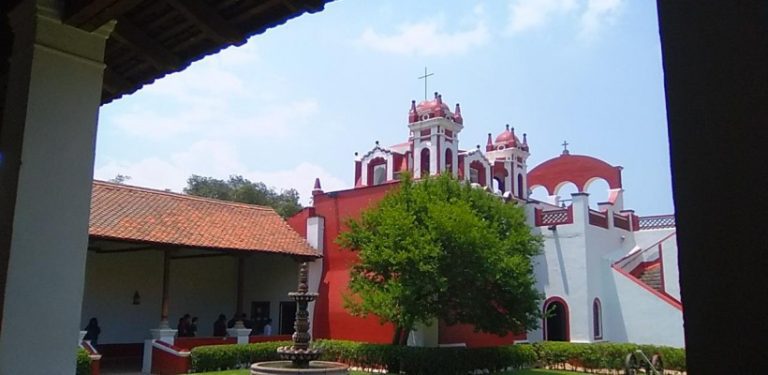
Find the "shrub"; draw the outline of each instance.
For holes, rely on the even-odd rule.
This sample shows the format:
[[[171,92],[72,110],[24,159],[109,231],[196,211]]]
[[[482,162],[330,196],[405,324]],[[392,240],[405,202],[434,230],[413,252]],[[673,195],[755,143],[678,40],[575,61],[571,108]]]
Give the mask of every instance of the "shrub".
[[[193,348],[191,352],[191,371],[198,372],[214,371],[241,368],[246,368],[253,362],[280,360],[275,350],[281,346],[291,345],[291,343],[286,341],[278,341],[276,342],[270,342],[256,343],[244,345],[224,345],[202,346]]]
[[[685,350],[669,347],[623,343],[584,343],[550,342],[482,348],[437,348],[409,347],[336,340],[316,340],[313,346],[324,349],[322,360],[341,362],[367,370],[387,370],[391,373],[403,372],[409,375],[464,375],[475,370],[486,369],[491,372],[531,367],[535,364],[564,369],[566,363],[588,370],[604,369],[623,370],[625,355],[640,349],[650,358],[657,353],[662,355],[666,369],[685,371]],[[276,351],[277,347],[290,345],[290,342],[267,342],[244,345],[227,345],[194,347],[191,355],[192,371],[197,372],[244,368],[254,362],[279,360]]]
[[[76,355],[76,375],[91,375],[91,359],[89,354],[84,348],[79,348]]]
[[[412,347],[361,343],[335,340],[317,340],[314,345],[324,349],[323,360],[343,362],[353,366],[369,370],[378,369],[384,369],[396,373],[400,371],[410,375],[449,374],[463,374],[478,369],[487,369],[491,371],[498,371],[510,368],[530,367],[536,361],[536,354],[531,345],[517,345],[483,348],[434,348]]]
[[[566,363],[589,370],[600,369],[608,369],[619,370],[623,369],[626,355],[640,349],[649,359],[655,354],[661,354],[665,369],[680,371],[685,371],[685,350],[671,347],[625,343],[594,343],[543,342],[532,345],[541,365],[557,368],[564,368]]]

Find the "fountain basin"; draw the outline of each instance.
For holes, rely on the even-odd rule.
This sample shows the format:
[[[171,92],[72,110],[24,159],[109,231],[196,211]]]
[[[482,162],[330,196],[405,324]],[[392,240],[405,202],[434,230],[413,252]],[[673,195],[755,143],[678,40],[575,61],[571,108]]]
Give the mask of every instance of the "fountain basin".
[[[313,374],[336,375],[345,375],[349,374],[348,365],[336,362],[316,361],[311,361],[308,368],[296,368],[291,361],[271,361],[269,362],[263,362],[252,364],[250,374],[253,375],[294,375]]]

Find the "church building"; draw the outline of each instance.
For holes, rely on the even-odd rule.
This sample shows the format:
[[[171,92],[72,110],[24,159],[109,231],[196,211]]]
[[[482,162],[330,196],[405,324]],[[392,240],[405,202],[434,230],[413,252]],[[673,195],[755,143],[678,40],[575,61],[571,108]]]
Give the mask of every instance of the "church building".
[[[412,100],[408,116],[408,138],[406,142],[387,147],[378,144],[355,159],[354,186],[347,190],[324,192],[318,179],[315,183],[311,205],[287,222],[324,256],[312,264],[313,286],[321,294],[313,310],[313,337],[388,343],[392,338],[393,326],[380,324],[376,317],[361,318],[352,316],[343,308],[343,295],[349,280],[349,267],[356,259],[356,254],[341,248],[335,240],[345,228],[344,220],[356,218],[398,184],[401,172],[408,171],[417,179],[447,173],[498,196],[509,204],[517,204],[524,207],[531,230],[544,238],[543,252],[533,260],[538,289],[545,295],[540,308],[547,313],[539,329],[503,337],[474,332],[474,327],[466,325],[448,326],[438,322],[429,327],[419,327],[408,339],[412,345],[476,347],[546,340],[580,342],[627,342],[684,347],[683,328],[677,268],[677,253],[674,215],[641,216],[624,206],[621,167],[584,155],[573,155],[566,149],[559,155],[529,169],[527,162],[530,150],[526,133],[520,138],[509,125],[495,137],[489,132],[485,147],[461,148],[458,142],[465,123],[458,103],[451,109],[436,92],[434,98],[418,103]],[[589,185],[601,179],[609,186],[606,202],[590,202]],[[535,189],[545,189],[547,198],[533,199],[529,194]],[[561,197],[563,187],[572,184],[577,192]]]

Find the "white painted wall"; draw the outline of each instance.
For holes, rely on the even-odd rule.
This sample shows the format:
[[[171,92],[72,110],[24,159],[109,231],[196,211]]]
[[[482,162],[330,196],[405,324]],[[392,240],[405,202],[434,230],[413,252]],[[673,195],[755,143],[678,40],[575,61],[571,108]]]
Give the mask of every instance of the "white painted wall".
[[[198,325],[198,336],[212,336],[213,332],[212,326],[219,314],[225,314],[227,319],[231,318],[235,308],[237,284],[237,259],[233,256],[222,256],[222,257],[188,258],[172,259],[170,268],[169,311],[169,322],[172,328],[176,328],[179,318],[186,313],[199,318]],[[156,316],[156,325],[159,318]],[[246,266],[246,272],[250,271]]]
[[[662,259],[665,291],[679,301],[681,299],[680,294],[678,259],[678,251],[676,235],[673,235],[661,243],[662,251]]]
[[[102,331],[99,340],[99,344],[125,343],[139,343],[149,336],[149,330],[157,327],[160,319],[162,288],[163,253],[157,249],[145,251],[108,254],[89,252],[87,258],[85,291],[83,300],[80,327],[85,327],[91,317],[97,317]],[[138,290],[142,301],[139,305],[132,305],[133,295]]]
[[[158,327],[161,310],[163,253],[159,249],[146,251],[103,254],[89,252],[87,266],[85,294],[79,328],[85,327],[90,317],[97,317],[102,329],[99,344],[124,343],[139,343],[149,336],[149,330]],[[229,319],[235,311],[237,283],[237,261],[234,256],[213,257],[172,259],[170,269],[169,308],[169,324],[175,328],[179,318],[186,313],[199,317],[198,336],[212,336],[212,325],[221,312]],[[287,293],[296,289],[298,272],[298,265],[291,257],[275,254],[253,254],[245,260],[244,291],[244,312],[249,315],[251,301],[270,301],[273,327],[277,328],[280,301],[289,301]],[[134,291],[140,292],[141,305],[132,305]],[[183,251],[175,255],[185,255]]]
[[[610,289],[605,292],[609,296],[610,306],[604,302],[604,327],[606,332],[610,332],[610,341],[663,345],[678,347],[684,347],[683,325],[682,312],[666,302],[662,300],[617,271],[612,269],[607,275],[606,284]]]
[[[277,334],[279,330],[279,306],[280,302],[292,301],[287,294],[297,289],[299,263],[287,256],[264,254],[255,254],[247,258],[245,267],[247,271],[244,277],[244,307],[246,314],[250,314],[251,301],[270,301],[270,317],[273,321],[273,334]]]

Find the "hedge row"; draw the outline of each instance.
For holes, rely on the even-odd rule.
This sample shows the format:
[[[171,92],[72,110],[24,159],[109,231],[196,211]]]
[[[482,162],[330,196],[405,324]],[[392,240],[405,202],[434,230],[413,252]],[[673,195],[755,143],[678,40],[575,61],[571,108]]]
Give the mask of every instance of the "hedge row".
[[[401,371],[410,375],[453,374],[465,374],[469,371],[480,368],[496,371],[511,368],[529,367],[537,358],[532,346],[526,345],[471,349],[459,348],[426,348],[385,345],[333,340],[319,340],[314,343],[315,347],[324,349],[322,360],[336,361],[366,369],[385,369],[391,372]],[[292,344],[288,342],[267,342],[243,345],[230,345],[202,346],[193,349],[191,353],[191,371],[196,372],[213,371],[248,367],[252,362],[279,360],[276,351],[277,347]]]
[[[76,374],[79,375],[91,375],[91,359],[88,352],[82,348],[77,349]]]
[[[487,369],[492,372],[515,368],[530,367],[537,358],[531,346],[527,345],[522,345],[482,348],[437,348],[409,347],[373,344],[334,340],[320,340],[315,342],[315,346],[324,349],[323,359],[341,362],[365,369],[385,369],[391,372],[401,371],[409,375],[450,374],[465,374],[476,369]]]
[[[562,368],[566,363],[586,370],[603,369],[620,370],[624,368],[624,363],[626,355],[640,349],[649,359],[655,354],[660,354],[664,364],[664,368],[669,370],[686,371],[685,356],[685,350],[683,349],[662,346],[642,345],[627,343],[593,343],[543,342],[532,345],[537,356],[539,365]]]
[[[477,369],[486,369],[491,372],[537,366],[564,367],[566,363],[579,367],[586,371],[601,369],[622,370],[626,355],[640,349],[649,357],[657,353],[661,354],[666,369],[685,371],[685,353],[683,349],[657,346],[616,343],[585,344],[558,342],[547,342],[528,345],[515,345],[485,348],[428,348],[385,345],[335,340],[319,340],[314,343],[315,347],[324,349],[322,360],[341,362],[367,370],[386,370],[392,373],[402,372],[409,375],[446,374],[464,375]],[[276,351],[277,347],[292,344],[288,342],[266,342],[244,345],[224,345],[196,347],[191,354],[193,372],[213,371],[248,367],[252,362],[279,360]]]
[[[275,341],[271,342],[256,343],[243,345],[225,345],[203,346],[193,348],[191,352],[191,370],[194,372],[203,372],[242,368],[247,368],[254,362],[280,360],[276,352],[278,347],[291,345],[292,343],[288,341]]]

